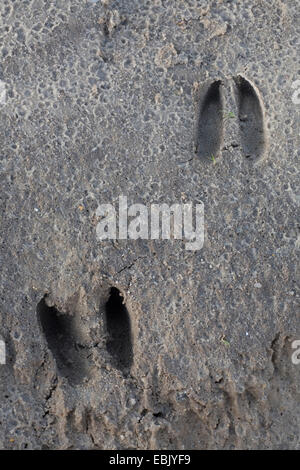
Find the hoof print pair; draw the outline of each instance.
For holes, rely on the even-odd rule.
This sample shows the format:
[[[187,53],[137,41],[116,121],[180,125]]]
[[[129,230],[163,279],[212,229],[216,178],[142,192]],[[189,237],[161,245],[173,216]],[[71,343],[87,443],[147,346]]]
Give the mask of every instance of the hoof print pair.
[[[254,85],[247,79],[240,75],[233,78],[235,94],[237,104],[241,146],[244,154],[249,159],[255,161],[260,159],[264,154],[266,146],[266,136],[264,120],[264,108],[258,91]],[[222,81],[218,80],[207,86],[203,89],[200,98],[200,106],[198,116],[196,134],[196,152],[199,158],[213,160],[219,154],[223,143],[224,133],[224,127],[226,123],[226,115],[224,115],[224,103],[222,85]],[[229,117],[235,118],[235,114],[231,112]]]

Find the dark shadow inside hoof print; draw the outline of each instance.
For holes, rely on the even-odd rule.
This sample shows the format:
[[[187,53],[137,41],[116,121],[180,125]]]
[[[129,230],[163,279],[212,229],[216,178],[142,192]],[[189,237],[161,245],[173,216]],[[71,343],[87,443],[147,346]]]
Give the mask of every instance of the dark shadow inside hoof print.
[[[219,154],[223,139],[223,102],[221,90],[221,80],[212,83],[204,92],[200,100],[200,108],[198,118],[196,133],[196,152],[199,157],[206,160],[210,160],[214,161],[215,157]]]
[[[246,158],[253,161],[259,160],[264,154],[266,146],[266,142],[263,106],[258,93],[253,85],[245,78],[239,75],[234,79],[237,89],[237,94],[239,113],[239,119],[240,129],[243,151]]]
[[[133,362],[133,352],[132,343],[131,324],[129,314],[126,307],[123,302],[123,297],[117,288],[112,287],[110,291],[110,296],[106,304],[105,314],[106,316],[106,326],[108,335],[107,346],[107,350],[111,356],[113,365],[118,369],[123,372],[124,376],[128,374]]]
[[[86,352],[83,345],[81,344],[75,322],[75,317],[69,314],[60,312],[54,307],[49,307],[46,303],[45,296],[39,303],[37,307],[37,314],[49,348],[54,356],[59,373],[68,379],[70,383],[77,384],[81,382],[86,375]]]

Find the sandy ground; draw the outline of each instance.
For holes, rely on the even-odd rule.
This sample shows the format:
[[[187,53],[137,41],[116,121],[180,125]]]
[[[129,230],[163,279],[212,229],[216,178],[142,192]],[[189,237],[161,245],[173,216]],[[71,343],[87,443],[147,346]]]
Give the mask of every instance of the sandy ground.
[[[0,219],[1,223],[0,282],[0,338],[3,342],[0,369],[0,448],[15,449],[299,449],[299,357],[295,341],[300,340],[299,317],[299,154],[300,73],[299,52],[299,2],[293,1],[100,0],[96,2],[81,0],[3,0],[0,4]],[[204,246],[188,251],[185,239],[133,239],[99,240],[100,204],[109,204],[118,209],[119,196],[127,197],[128,204],[190,204],[204,207]]]

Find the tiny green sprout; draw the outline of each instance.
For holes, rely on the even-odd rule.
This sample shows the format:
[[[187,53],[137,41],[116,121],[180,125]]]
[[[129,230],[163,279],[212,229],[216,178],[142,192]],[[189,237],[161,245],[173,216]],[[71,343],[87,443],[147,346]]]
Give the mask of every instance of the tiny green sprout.
[[[235,118],[235,114],[231,111],[226,113],[225,112],[224,118],[226,119]]]
[[[212,161],[215,165],[216,162],[215,157],[212,153],[211,158]]]
[[[224,338],[223,336],[221,339],[222,343],[226,345],[228,348],[230,345],[229,341]]]

